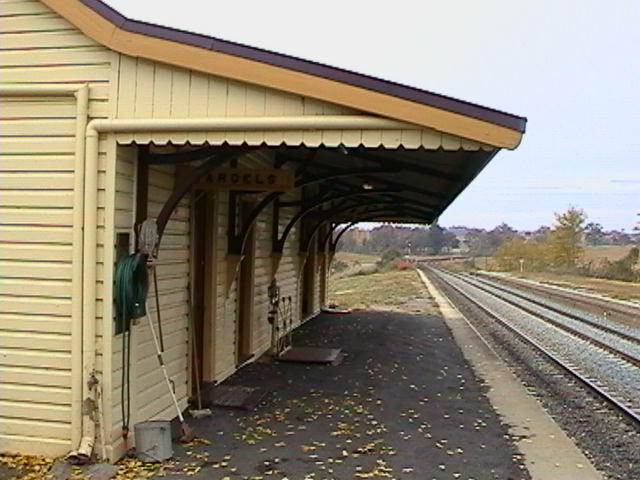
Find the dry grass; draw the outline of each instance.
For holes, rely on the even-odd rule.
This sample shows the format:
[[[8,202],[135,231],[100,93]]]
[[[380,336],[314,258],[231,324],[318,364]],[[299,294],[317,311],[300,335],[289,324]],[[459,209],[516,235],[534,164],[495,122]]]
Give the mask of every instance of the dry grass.
[[[379,256],[367,254],[363,254],[348,252],[337,252],[332,262],[332,266],[341,263],[345,265],[343,269],[331,272],[331,281],[350,276],[361,274],[367,274],[374,273],[377,269],[376,263],[380,258]]]
[[[584,262],[592,262],[596,263],[605,259],[612,261],[616,261],[625,257],[634,245],[627,245],[625,246],[607,246],[585,247],[583,259]]]
[[[393,270],[385,272],[354,276],[332,280],[329,286],[329,301],[344,308],[355,309],[386,310],[400,311],[412,313],[438,314],[437,309],[415,270]]]
[[[346,263],[356,263],[365,264],[374,263],[380,259],[379,255],[371,254],[364,254],[348,252],[342,252],[340,251],[335,254],[334,260],[342,261]]]

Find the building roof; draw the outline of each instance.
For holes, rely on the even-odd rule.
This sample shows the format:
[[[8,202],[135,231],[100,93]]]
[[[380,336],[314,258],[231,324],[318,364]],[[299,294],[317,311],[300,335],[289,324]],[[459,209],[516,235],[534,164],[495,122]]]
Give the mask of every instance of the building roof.
[[[500,148],[516,148],[526,128],[526,118],[401,84],[302,59],[203,35],[129,19],[99,0],[42,0],[49,6],[89,36],[108,47],[120,52],[211,74],[218,75],[326,101],[475,140]]]

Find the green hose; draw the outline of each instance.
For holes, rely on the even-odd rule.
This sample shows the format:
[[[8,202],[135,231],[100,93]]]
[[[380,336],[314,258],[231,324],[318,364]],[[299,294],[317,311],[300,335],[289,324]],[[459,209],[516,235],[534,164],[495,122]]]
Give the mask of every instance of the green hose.
[[[115,298],[117,318],[117,333],[129,330],[131,320],[145,315],[145,302],[147,297],[148,289],[147,255],[138,253],[129,255],[121,259],[116,268],[115,279]]]
[[[138,253],[129,255],[121,259],[117,264],[115,276],[115,289],[114,293],[117,319],[116,334],[122,334],[122,364],[121,403],[122,425],[122,437],[126,443],[129,432],[130,408],[130,364],[131,340],[130,323],[132,319],[137,318],[146,314],[145,308],[148,289],[147,255]]]

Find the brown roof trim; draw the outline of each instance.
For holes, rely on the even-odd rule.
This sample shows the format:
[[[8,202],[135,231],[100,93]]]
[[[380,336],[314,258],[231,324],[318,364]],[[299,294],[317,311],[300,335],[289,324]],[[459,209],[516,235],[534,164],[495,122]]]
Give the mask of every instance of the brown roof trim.
[[[120,29],[134,33],[168,40],[244,58],[316,76],[363,88],[475,118],[524,133],[527,119],[522,117],[431,92],[339,68],[328,66],[323,64],[240,44],[203,35],[129,19],[99,0],[81,0],[82,3]]]

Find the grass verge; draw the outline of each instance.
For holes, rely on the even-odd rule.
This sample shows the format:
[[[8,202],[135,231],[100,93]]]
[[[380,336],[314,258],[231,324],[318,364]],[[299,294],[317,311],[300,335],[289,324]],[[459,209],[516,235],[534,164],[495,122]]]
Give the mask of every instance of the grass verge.
[[[329,287],[329,301],[344,308],[355,309],[386,310],[400,311],[412,313],[438,314],[438,310],[418,276],[415,270],[410,269],[406,270],[393,270],[365,275],[358,275],[331,280]]]

